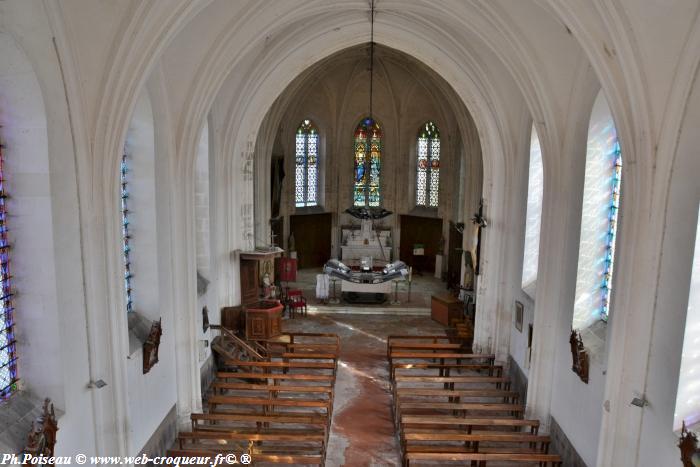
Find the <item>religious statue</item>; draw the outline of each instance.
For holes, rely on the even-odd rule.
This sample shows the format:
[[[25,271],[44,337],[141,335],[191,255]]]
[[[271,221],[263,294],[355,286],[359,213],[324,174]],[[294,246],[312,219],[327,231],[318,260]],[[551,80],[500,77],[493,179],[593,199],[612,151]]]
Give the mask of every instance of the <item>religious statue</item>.
[[[698,450],[698,440],[696,434],[687,430],[684,421],[682,427],[681,436],[679,440],[678,446],[681,452],[681,460],[683,464],[683,467],[692,467],[698,464],[696,462],[700,456],[700,450]]]
[[[43,457],[54,457],[54,447],[56,443],[56,436],[58,429],[58,424],[56,419],[53,405],[48,398],[44,400],[43,412],[32,424],[32,429],[29,434],[27,443],[22,453],[29,454],[34,458]]]

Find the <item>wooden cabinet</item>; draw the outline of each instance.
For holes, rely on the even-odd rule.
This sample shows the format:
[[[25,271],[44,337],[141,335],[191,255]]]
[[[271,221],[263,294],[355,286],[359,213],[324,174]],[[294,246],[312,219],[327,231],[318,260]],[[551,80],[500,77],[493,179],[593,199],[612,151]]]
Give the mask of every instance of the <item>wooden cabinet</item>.
[[[260,302],[248,304],[246,308],[246,338],[253,340],[266,340],[281,334],[281,319],[283,310],[283,306],[278,302],[274,301],[260,301]]]
[[[431,301],[431,318],[436,321],[446,326],[450,326],[450,321],[454,318],[462,318],[463,303],[459,300],[451,295],[447,294],[442,295],[433,295]]]

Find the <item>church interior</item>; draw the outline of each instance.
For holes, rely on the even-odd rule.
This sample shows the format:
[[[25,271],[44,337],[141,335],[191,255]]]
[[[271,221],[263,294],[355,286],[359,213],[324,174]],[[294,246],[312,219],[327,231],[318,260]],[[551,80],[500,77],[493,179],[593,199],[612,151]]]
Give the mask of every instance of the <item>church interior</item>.
[[[66,464],[404,466],[429,465],[611,467],[700,466],[700,79],[700,3],[696,0],[122,0],[1,0],[0,19],[0,464]]]

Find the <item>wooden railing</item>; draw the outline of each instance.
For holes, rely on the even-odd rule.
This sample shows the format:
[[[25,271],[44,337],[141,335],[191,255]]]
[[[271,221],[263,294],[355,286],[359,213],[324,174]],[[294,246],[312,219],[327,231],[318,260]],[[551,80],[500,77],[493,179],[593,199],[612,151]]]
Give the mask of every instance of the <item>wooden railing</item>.
[[[219,331],[222,339],[232,342],[234,346],[238,348],[241,356],[247,355],[251,359],[257,361],[264,361],[268,360],[263,347],[256,345],[257,349],[255,348],[247,342],[236,335],[230,330],[220,325],[210,325],[211,328]],[[231,357],[235,358],[238,356],[233,356]]]

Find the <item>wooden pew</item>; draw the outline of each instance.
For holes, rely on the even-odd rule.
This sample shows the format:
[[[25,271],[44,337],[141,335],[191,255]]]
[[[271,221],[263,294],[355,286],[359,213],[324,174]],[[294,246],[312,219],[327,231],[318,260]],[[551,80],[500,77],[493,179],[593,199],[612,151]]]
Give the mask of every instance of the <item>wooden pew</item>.
[[[208,402],[210,413],[251,413],[247,412],[235,411],[245,407],[255,413],[306,414],[316,414],[330,418],[332,409],[332,403],[328,400],[302,399],[297,398],[253,397],[219,396],[210,396]],[[309,409],[305,411],[290,411],[278,410],[281,408]],[[233,410],[222,409],[221,406],[234,406]]]
[[[471,385],[474,384],[493,384],[496,389],[510,390],[510,380],[504,377],[482,376],[466,376],[462,375],[456,376],[449,376],[411,375],[396,375],[393,381],[394,387],[398,389],[400,384],[407,383],[418,383],[422,384],[433,383],[438,383],[443,385],[444,389],[455,390],[455,384]]]
[[[333,395],[333,388],[326,386],[306,386],[302,385],[262,384],[231,382],[219,381],[217,380],[212,383],[211,387],[214,393],[221,395],[228,391],[235,391],[264,392],[275,395],[283,393],[298,394],[315,394],[320,398],[325,397],[330,400]]]
[[[459,389],[451,390],[435,388],[405,387],[397,388],[394,394],[396,399],[407,400],[413,398],[428,397],[432,399],[437,398],[448,398],[450,402],[458,402],[465,398],[496,399],[502,400],[503,403],[517,403],[520,395],[514,391],[509,391],[501,389],[490,389],[486,388],[472,389]]]
[[[390,378],[393,380],[398,370],[427,370],[438,369],[438,376],[449,376],[454,369],[459,372],[466,371],[486,371],[489,376],[503,376],[503,366],[483,363],[470,363],[466,364],[448,363],[441,364],[428,362],[429,363],[399,363],[393,362],[390,366]]]
[[[434,352],[441,351],[448,351],[452,350],[457,351],[463,348],[462,344],[456,343],[427,343],[421,342],[417,343],[411,342],[397,342],[395,341],[390,344],[390,351],[430,351]]]
[[[322,466],[325,462],[325,454],[297,454],[293,455],[271,454],[262,454],[253,452],[250,457],[254,462],[261,463],[270,463],[284,465],[315,465]],[[211,463],[215,459],[217,454],[222,452],[214,449],[194,448],[186,449],[173,449],[169,450],[167,455],[170,457],[207,457]],[[242,452],[235,452],[238,458]]]
[[[277,338],[261,342],[271,355],[278,356],[284,353],[305,352],[333,354],[337,360],[340,350],[340,340],[338,335],[333,333],[285,333]]]
[[[335,380],[335,376],[331,375],[284,373],[271,373],[267,372],[263,373],[247,372],[221,372],[217,372],[216,377],[223,381],[227,381],[231,379],[250,380],[271,380],[279,382],[284,381],[309,382],[318,385],[321,383],[328,383],[328,386],[332,386]]]
[[[285,373],[290,369],[313,370],[329,370],[334,375],[336,371],[336,365],[332,362],[320,362],[303,360],[299,361],[293,359],[289,361],[277,361],[257,362],[234,360],[225,360],[224,363],[227,367],[260,368],[270,371],[273,369],[280,369]]]
[[[404,454],[424,452],[424,453],[435,452],[467,453],[472,452],[495,453],[549,453],[550,436],[536,435],[531,433],[503,432],[485,432],[468,434],[464,433],[453,433],[437,432],[435,433],[404,433],[401,438],[401,443]],[[454,445],[458,441],[463,445]],[[484,448],[483,443],[489,443]]]
[[[178,434],[178,443],[180,449],[186,449],[186,446],[199,447],[203,447],[212,446],[218,449],[217,444],[222,446],[221,441],[232,441],[234,450],[243,450],[248,448],[250,442],[255,442],[259,443],[258,450],[262,444],[263,448],[266,442],[277,442],[308,443],[316,446],[314,450],[322,451],[325,446],[326,439],[322,433],[309,433],[291,432],[269,433],[243,432],[235,431],[192,431]],[[293,446],[285,449],[290,451],[294,449],[300,449],[309,450],[299,446]],[[270,449],[278,449],[274,444]]]
[[[442,365],[446,359],[454,360],[458,363],[464,360],[472,360],[481,361],[493,365],[495,362],[495,355],[491,354],[480,354],[453,352],[422,352],[416,351],[412,352],[396,351],[391,351],[389,355],[390,363],[394,363],[394,360],[402,359],[417,360],[439,360]]]
[[[451,461],[471,462],[478,462],[480,466],[486,466],[488,462],[500,462],[537,463],[540,465],[562,466],[561,458],[557,455],[540,453],[458,453],[436,452],[409,452],[404,457],[404,467],[410,467],[412,461],[418,461],[435,463]]]
[[[451,412],[456,416],[461,415],[466,418],[468,412],[493,413],[507,413],[511,416],[516,417],[521,417],[525,410],[522,405],[505,403],[461,402],[407,402],[399,401],[397,405],[398,409],[397,415],[401,415],[407,413],[430,411],[432,413]]]
[[[418,429],[453,429],[464,430],[468,433],[472,432],[474,427],[481,428],[495,428],[509,430],[520,430],[529,428],[530,433],[537,434],[539,429],[540,424],[539,420],[512,418],[494,418],[472,417],[439,416],[429,415],[415,415],[401,414],[400,419],[403,430]]]
[[[421,343],[425,344],[428,343],[437,344],[441,343],[448,344],[459,344],[461,348],[468,348],[467,342],[454,336],[451,336],[446,333],[442,335],[391,335],[387,337],[387,357],[389,357],[393,345],[400,344]]]
[[[230,453],[239,456],[245,452],[249,452],[252,460],[258,464],[263,456],[320,456],[325,457],[326,437],[322,432],[287,432],[271,433],[216,431],[195,431],[191,432],[181,433],[178,437],[179,450],[185,451],[192,450],[211,450],[221,454]]]
[[[327,417],[318,415],[288,415],[279,413],[271,414],[242,414],[220,413],[197,413],[191,415],[192,431],[239,431],[287,429],[304,430],[311,432],[320,432],[327,436],[328,426]]]

